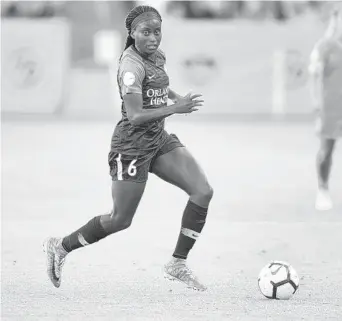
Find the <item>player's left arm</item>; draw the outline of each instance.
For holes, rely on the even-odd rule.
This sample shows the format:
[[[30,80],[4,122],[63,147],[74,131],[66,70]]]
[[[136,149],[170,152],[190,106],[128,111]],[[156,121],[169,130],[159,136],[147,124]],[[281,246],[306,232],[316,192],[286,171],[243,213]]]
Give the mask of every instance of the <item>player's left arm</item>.
[[[169,88],[168,97],[171,100],[175,103],[177,103],[182,97],[182,96],[178,94],[173,90]]]

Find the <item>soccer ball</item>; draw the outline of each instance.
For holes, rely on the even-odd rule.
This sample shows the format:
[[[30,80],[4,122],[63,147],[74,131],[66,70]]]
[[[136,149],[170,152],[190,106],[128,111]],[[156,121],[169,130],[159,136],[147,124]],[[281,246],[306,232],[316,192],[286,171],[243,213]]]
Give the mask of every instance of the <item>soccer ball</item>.
[[[299,277],[297,273],[291,265],[285,262],[281,261],[273,261],[268,264],[261,270],[258,278],[258,282],[259,288],[262,294],[267,298],[271,299],[286,300],[290,299],[297,290],[299,286]]]

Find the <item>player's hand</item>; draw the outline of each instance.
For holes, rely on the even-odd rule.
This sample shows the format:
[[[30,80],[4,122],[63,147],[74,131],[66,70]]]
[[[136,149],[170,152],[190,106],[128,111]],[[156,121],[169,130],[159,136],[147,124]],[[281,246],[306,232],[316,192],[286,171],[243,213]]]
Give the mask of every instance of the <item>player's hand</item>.
[[[188,93],[187,95],[183,97],[179,97],[177,103],[173,106],[175,106],[175,112],[179,114],[186,114],[191,113],[198,110],[199,108],[197,107],[203,106],[203,100],[199,99],[197,99],[203,95],[199,94],[196,94]]]

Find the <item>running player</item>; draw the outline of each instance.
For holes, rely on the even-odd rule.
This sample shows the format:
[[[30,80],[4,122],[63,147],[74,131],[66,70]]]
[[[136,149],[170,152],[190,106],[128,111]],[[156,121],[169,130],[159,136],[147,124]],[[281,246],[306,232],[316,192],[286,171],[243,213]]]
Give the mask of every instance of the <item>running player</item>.
[[[196,111],[203,101],[198,98],[202,95],[189,94],[184,97],[180,96],[169,88],[169,79],[165,70],[165,54],[158,48],[161,41],[161,15],[151,6],[137,6],[126,16],[126,26],[128,33],[125,49],[120,59],[118,71],[118,81],[122,103],[122,116],[113,133],[108,160],[112,179],[112,188],[113,208],[111,213],[95,217],[79,229],[63,238],[50,238],[43,244],[47,255],[47,273],[55,288],[61,285],[61,274],[66,255],[72,251],[98,241],[109,235],[128,228],[131,224],[144,191],[149,172],[178,187],[189,195],[189,200],[184,210],[179,237],[173,255],[164,268],[166,278],[180,280],[192,289],[205,290],[206,288],[186,265],[188,255],[205,224],[209,204],[213,195],[213,191],[198,163],[175,135],[167,133],[164,129],[164,119],[174,114],[188,114]],[[173,104],[167,106],[168,99],[173,100]]]
[[[315,206],[317,210],[330,210],[333,206],[331,198],[329,194],[329,176],[331,169],[333,152],[336,140],[342,136],[342,18],[341,9],[335,9],[330,20],[329,26],[323,38],[317,42],[311,54],[310,69],[313,81],[312,92],[314,105],[318,115],[316,128],[320,138],[320,145],[317,157],[318,188]]]

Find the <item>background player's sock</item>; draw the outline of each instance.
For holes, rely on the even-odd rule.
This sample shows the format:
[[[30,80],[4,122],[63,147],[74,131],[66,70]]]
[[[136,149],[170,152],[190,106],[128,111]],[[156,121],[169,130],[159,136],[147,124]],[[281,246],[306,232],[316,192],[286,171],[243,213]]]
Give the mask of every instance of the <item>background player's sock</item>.
[[[96,216],[85,225],[76,231],[69,235],[63,238],[62,243],[63,248],[68,252],[76,249],[96,242],[104,238],[109,235],[104,229],[101,224],[100,221],[101,216]]]
[[[317,167],[318,181],[319,188],[322,189],[328,190],[328,183],[332,164],[332,160],[331,156],[327,157],[325,154],[320,152],[317,157],[316,164]]]
[[[178,241],[174,252],[173,257],[182,259],[186,259],[189,252],[192,248],[196,240],[199,236],[204,226],[206,219],[208,209],[199,206],[189,200],[183,214],[181,231],[179,235]]]

